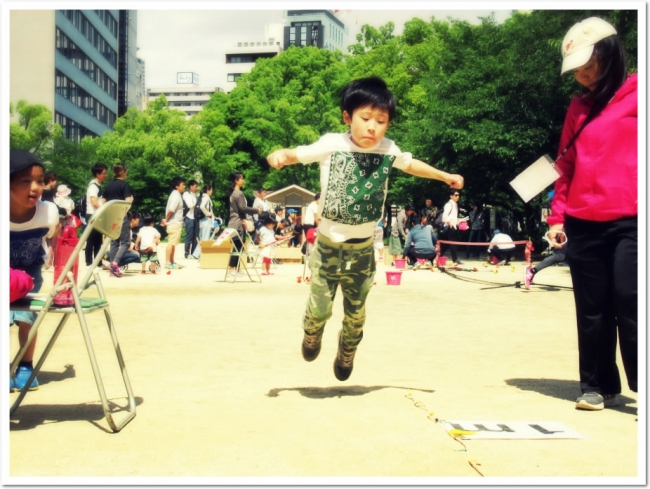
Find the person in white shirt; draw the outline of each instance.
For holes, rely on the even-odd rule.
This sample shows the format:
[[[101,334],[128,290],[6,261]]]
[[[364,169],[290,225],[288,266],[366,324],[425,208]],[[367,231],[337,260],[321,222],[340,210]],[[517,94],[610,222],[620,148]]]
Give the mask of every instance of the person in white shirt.
[[[458,235],[457,229],[458,223],[458,203],[460,196],[460,192],[456,189],[450,187],[450,200],[445,204],[443,212],[443,221],[444,225],[443,232],[443,239],[449,241],[458,241]],[[440,252],[440,256],[443,256],[448,248],[451,250],[452,259],[455,264],[463,264],[458,260],[457,251],[457,245],[448,245],[444,243],[441,243]]]
[[[508,265],[512,257],[515,246],[511,237],[507,234],[501,233],[499,229],[494,229],[494,235],[490,242],[491,243],[488,249],[488,264],[491,261],[493,256],[497,258],[498,262],[497,265]]]
[[[171,185],[173,189],[169,196],[166,207],[166,213],[165,218],[161,221],[161,225],[167,227],[168,239],[165,255],[166,255],[166,268],[171,269],[179,269],[183,267],[174,262],[175,248],[180,242],[183,225],[183,203],[182,194],[186,187],[185,180],[181,177],[176,176],[172,180]]]
[[[187,213],[184,217],[184,223],[186,228],[184,256],[187,259],[194,256],[191,255],[197,246],[197,240],[199,232],[198,223],[195,219],[195,209],[197,202],[197,197],[196,193],[198,186],[198,182],[192,179],[187,182],[188,190],[183,193],[184,208],[187,208]]]
[[[158,262],[157,253],[157,249],[161,236],[159,231],[154,226],[155,221],[154,218],[149,216],[144,219],[144,226],[139,230],[134,249],[140,252],[140,260],[142,267],[141,274],[146,274],[146,263],[150,262],[150,272],[155,275],[156,271],[156,266]]]
[[[89,222],[96,210],[104,203],[104,199],[102,198],[103,192],[101,185],[107,178],[107,166],[103,163],[96,163],[91,169],[94,178],[89,182],[86,193],[86,204],[85,223]],[[92,230],[87,240],[85,250],[85,256],[86,266],[91,266],[96,256],[101,249],[103,240],[102,234],[96,230]]]
[[[317,192],[314,196],[314,201],[309,204],[306,209],[304,217],[302,221],[303,227],[303,231],[306,233],[310,228],[317,227],[320,221],[319,212],[320,192]]]

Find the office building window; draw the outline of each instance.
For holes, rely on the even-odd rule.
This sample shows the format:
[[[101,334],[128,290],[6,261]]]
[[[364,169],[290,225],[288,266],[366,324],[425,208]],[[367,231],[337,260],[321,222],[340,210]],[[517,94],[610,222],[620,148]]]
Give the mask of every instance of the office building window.
[[[230,82],[235,82],[241,75],[241,73],[229,73],[227,76],[227,81]]]
[[[116,114],[107,108],[60,71],[56,69],[55,74],[55,92],[62,97],[83,110],[88,114],[111,128],[113,127],[116,119]]]
[[[56,30],[56,49],[77,68],[82,71],[113,99],[117,98],[117,84],[102,70],[96,65],[94,61],[90,58],[58,28]]]
[[[103,57],[109,61],[111,65],[116,67],[117,63],[117,53],[97,31],[82,12],[78,10],[61,10],[66,17],[73,25],[100,53]],[[117,33],[117,27],[115,27],[115,36]]]

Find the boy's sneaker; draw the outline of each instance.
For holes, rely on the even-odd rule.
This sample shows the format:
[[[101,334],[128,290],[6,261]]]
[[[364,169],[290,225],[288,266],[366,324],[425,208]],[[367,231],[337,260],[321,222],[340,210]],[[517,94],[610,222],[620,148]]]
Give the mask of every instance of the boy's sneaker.
[[[119,277],[117,278],[122,277],[122,273],[118,266],[114,264],[111,263],[110,266],[110,273],[114,276]]]
[[[334,363],[334,372],[337,379],[341,381],[347,380],[351,374],[353,367],[353,363],[356,351],[356,348],[350,348],[343,345],[342,338],[342,332],[339,332],[339,344],[337,354]]]
[[[576,399],[576,409],[589,410],[602,410],[606,407],[613,407],[618,406],[620,402],[618,394],[608,394],[602,395],[595,392],[588,392]]]
[[[320,352],[321,348],[321,343],[323,332],[323,328],[319,333],[315,334],[309,334],[305,332],[303,337],[302,346],[302,355],[305,361],[311,362],[317,358]]]
[[[19,366],[16,372],[14,390],[19,391],[23,389],[34,369],[26,366]],[[32,391],[36,390],[40,387],[36,378],[35,377],[28,390]]]
[[[184,268],[184,265],[179,264],[175,262],[171,263],[178,268],[176,269],[180,269]]]
[[[530,286],[533,282],[534,274],[532,271],[532,267],[526,267],[525,270],[525,287],[527,290],[530,289]]]
[[[10,392],[14,392],[16,388],[15,380],[13,376],[10,376]]]
[[[167,263],[165,267],[166,269],[175,270],[179,269],[179,267],[174,263]]]

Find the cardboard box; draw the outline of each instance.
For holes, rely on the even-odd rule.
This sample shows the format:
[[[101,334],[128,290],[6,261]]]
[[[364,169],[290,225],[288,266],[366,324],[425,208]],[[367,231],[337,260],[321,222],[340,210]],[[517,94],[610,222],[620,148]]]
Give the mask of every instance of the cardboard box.
[[[274,258],[282,262],[302,262],[303,254],[302,256],[301,248],[292,247],[288,247],[278,246],[274,251]]]
[[[199,260],[199,266],[203,269],[224,269],[228,267],[230,256],[231,246],[231,241],[227,240],[217,246],[213,246],[214,241],[209,240],[200,242],[201,250],[201,254]]]

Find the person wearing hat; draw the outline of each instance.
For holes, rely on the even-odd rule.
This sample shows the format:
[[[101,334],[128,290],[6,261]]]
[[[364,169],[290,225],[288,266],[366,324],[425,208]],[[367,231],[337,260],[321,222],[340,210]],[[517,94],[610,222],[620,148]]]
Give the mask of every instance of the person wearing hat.
[[[43,284],[42,269],[46,256],[46,238],[55,239],[59,229],[59,215],[57,207],[54,203],[41,200],[44,184],[44,166],[34,154],[23,150],[12,150],[10,154],[10,216],[9,239],[10,268],[23,271],[29,274],[35,282],[31,292],[38,292]],[[10,390],[22,389],[33,372],[33,359],[36,341],[36,335],[28,348],[15,373],[11,373]],[[19,341],[21,348],[25,343],[37,313],[28,311],[10,311],[10,324],[16,324],[19,328]],[[35,378],[28,389],[33,390],[38,389],[38,382]]]
[[[559,248],[564,240],[572,241],[566,255],[570,268],[576,307],[580,387],[582,394],[576,401],[576,409],[597,410],[618,405],[622,385],[616,362],[617,338],[629,388],[637,393],[638,355],[637,305],[638,243],[638,111],[637,74],[628,74],[624,48],[614,26],[596,16],[579,22],[568,30],[561,45],[562,65],[560,74],[571,73],[583,90],[570,101],[560,140],[559,155],[556,164],[561,176],[556,180],[551,208],[553,213],[546,219],[550,227],[548,236],[553,246]]]
[[[301,246],[302,229],[302,225],[300,221],[300,217],[296,209],[290,208],[287,211],[287,218],[290,222],[290,228],[293,234],[291,239],[288,244],[289,247],[297,247]]]
[[[60,208],[64,209],[66,213],[65,215],[68,217],[74,208],[74,201],[69,197],[71,193],[71,189],[64,184],[62,184],[57,187],[57,191],[54,199],[54,203]]]

